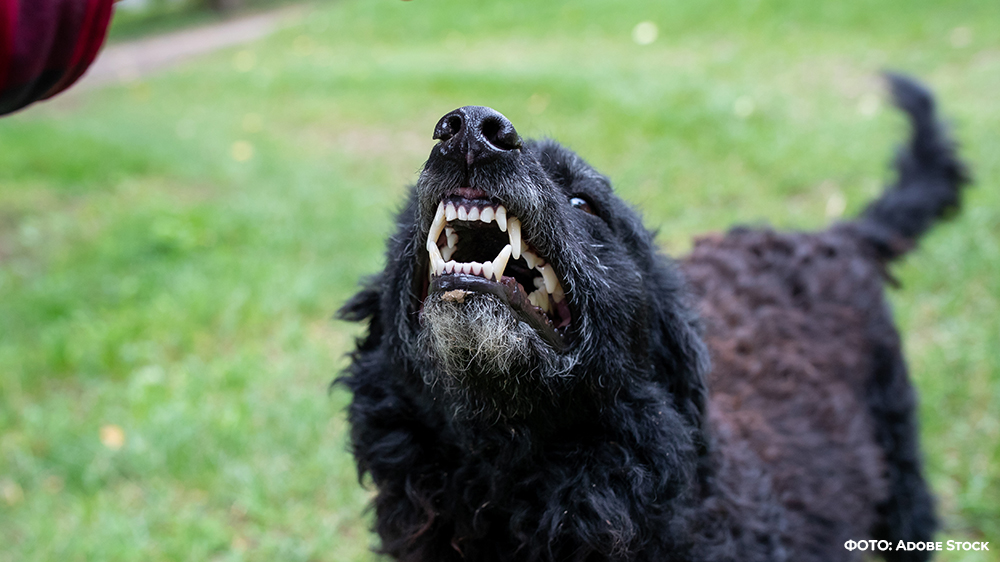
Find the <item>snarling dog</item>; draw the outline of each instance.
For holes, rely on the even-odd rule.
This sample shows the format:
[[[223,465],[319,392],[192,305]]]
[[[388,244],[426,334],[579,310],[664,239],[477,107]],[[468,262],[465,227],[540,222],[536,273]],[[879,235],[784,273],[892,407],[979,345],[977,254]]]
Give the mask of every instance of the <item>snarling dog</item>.
[[[908,78],[888,77],[896,102],[909,116],[914,134],[896,160],[898,180],[857,218],[811,234],[740,228],[698,240],[691,254],[677,264],[662,255],[635,212],[614,194],[609,181],[569,150],[552,141],[523,141],[505,116],[486,107],[464,107],[444,115],[434,130],[435,145],[388,241],[387,266],[339,311],[343,319],[369,322],[341,382],[354,394],[349,410],[352,448],[360,471],[375,483],[374,524],[382,552],[402,561],[824,561],[861,559],[861,552],[844,549],[846,540],[927,541],[936,530],[933,502],[922,474],[914,417],[915,399],[883,292],[889,262],[907,252],[934,221],[957,206],[966,174],[936,117],[930,94]],[[886,560],[924,560],[927,552],[884,551]]]

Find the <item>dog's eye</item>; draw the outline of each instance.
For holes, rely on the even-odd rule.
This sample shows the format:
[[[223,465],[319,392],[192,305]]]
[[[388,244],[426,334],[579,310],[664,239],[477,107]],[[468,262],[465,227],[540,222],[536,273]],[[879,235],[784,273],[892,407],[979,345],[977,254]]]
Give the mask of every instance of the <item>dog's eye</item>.
[[[575,196],[570,199],[570,204],[574,207],[579,209],[589,214],[594,215],[595,213],[592,207],[589,202],[585,199]]]

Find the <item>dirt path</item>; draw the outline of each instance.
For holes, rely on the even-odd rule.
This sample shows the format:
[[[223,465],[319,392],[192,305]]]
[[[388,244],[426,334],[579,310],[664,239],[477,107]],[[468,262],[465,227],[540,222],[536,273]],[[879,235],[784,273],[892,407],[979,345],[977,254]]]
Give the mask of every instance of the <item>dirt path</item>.
[[[293,7],[239,18],[211,25],[156,36],[149,38],[106,46],[86,74],[71,90],[87,90],[113,83],[128,81],[157,72],[186,60],[221,49],[247,43],[267,36],[279,29],[299,19],[305,13],[302,7]]]

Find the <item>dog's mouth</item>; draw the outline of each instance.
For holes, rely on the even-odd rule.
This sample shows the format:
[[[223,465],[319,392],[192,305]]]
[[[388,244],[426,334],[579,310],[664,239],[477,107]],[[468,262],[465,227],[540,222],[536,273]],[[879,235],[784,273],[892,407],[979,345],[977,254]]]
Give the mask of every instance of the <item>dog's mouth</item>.
[[[550,263],[530,243],[519,218],[509,215],[505,206],[491,200],[481,189],[459,188],[440,201],[429,231],[426,246],[428,257],[428,283],[423,298],[433,294],[443,299],[462,303],[467,295],[474,293],[488,294],[498,298],[551,343],[561,347],[572,316],[561,281]]]

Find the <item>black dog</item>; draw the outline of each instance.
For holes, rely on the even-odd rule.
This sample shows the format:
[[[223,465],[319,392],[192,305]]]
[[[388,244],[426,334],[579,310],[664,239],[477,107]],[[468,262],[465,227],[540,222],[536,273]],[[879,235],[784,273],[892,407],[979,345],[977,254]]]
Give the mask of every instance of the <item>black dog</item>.
[[[370,474],[378,490],[373,509],[382,552],[403,561],[857,560],[862,553],[845,549],[845,541],[873,538],[892,542],[886,560],[923,560],[928,553],[897,550],[898,541],[930,541],[935,530],[933,503],[921,473],[914,418],[914,397],[883,293],[886,263],[906,252],[932,223],[957,204],[965,173],[935,116],[931,96],[911,80],[890,76],[894,98],[912,120],[913,138],[897,159],[899,181],[857,219],[814,234],[742,229],[703,239],[679,266],[662,256],[636,213],[615,196],[608,180],[555,141],[523,141],[503,115],[484,107],[463,107],[444,116],[434,130],[435,145],[388,244],[387,267],[339,312],[343,319],[370,322],[343,383],[354,393],[349,412],[353,450],[361,474]]]

